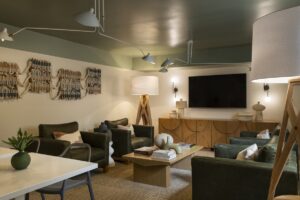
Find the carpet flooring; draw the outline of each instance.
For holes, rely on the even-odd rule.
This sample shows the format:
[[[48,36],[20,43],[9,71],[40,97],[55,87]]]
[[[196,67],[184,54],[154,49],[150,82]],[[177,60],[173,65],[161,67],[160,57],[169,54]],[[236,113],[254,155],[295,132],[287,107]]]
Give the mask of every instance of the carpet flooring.
[[[172,177],[171,182],[171,186],[167,188],[138,183],[132,181],[132,164],[127,164],[117,163],[115,167],[112,168],[106,173],[95,174],[92,176],[93,188],[95,195],[95,200],[192,200],[191,174],[190,170],[177,169],[171,168],[171,173]],[[66,192],[65,197],[66,200],[89,200],[89,193],[87,187],[83,186]],[[206,150],[197,152],[197,155],[206,156],[211,156],[214,154],[211,152]],[[39,194],[35,192],[30,194],[30,200],[39,200],[41,199]],[[52,200],[56,200],[60,199],[58,195],[46,195],[46,199]]]

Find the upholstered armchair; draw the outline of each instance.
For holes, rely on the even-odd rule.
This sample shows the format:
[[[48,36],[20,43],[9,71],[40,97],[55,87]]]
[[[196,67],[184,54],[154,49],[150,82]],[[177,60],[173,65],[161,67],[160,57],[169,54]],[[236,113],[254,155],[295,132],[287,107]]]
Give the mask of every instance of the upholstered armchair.
[[[111,138],[113,143],[112,147],[114,148],[114,152],[112,156],[116,159],[121,159],[123,155],[127,154],[133,151],[134,149],[139,148],[145,146],[153,146],[154,144],[154,127],[152,126],[137,125],[133,125],[134,133],[134,135],[132,135],[131,131],[118,128],[118,125],[127,126],[128,124],[128,118],[124,118],[119,120],[111,121],[106,120],[105,123],[111,131]],[[97,132],[97,129],[95,129],[95,132]]]
[[[77,122],[69,122],[71,123],[59,124],[39,124],[39,130],[40,144],[39,153],[51,155],[58,156],[70,145],[70,142],[61,140],[56,140],[54,137],[53,132],[57,131],[67,133],[72,133],[77,131],[79,126]],[[80,132],[83,142],[89,144],[91,147],[91,162],[95,162],[98,163],[98,166],[105,169],[108,165],[109,147],[109,138],[108,134],[102,133],[98,133],[84,132],[82,131]],[[82,152],[82,149],[77,149],[72,150],[73,157],[79,160],[84,160],[80,158],[85,156],[85,152]]]

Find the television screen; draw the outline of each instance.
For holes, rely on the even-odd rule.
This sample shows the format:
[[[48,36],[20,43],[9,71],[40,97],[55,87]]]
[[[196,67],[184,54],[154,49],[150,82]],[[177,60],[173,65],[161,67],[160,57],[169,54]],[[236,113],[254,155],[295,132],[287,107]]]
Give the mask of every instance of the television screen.
[[[229,75],[223,75],[201,76],[189,77],[189,107],[195,108],[196,107],[222,108],[246,108],[246,74],[231,74]]]

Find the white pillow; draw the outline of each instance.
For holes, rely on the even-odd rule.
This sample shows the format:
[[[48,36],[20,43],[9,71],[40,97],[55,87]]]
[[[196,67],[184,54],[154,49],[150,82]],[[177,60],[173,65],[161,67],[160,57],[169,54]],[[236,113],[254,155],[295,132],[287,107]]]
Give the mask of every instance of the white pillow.
[[[254,160],[255,157],[258,152],[258,148],[257,144],[254,144],[250,146],[238,153],[236,160]]]
[[[131,135],[134,136],[135,135],[133,126],[131,125],[125,126],[121,125],[117,125],[117,126],[119,129],[131,131]]]
[[[75,143],[83,143],[83,142],[80,132],[77,130],[76,132],[72,133],[57,132],[53,132],[53,134],[55,138],[55,139],[59,140],[63,140],[68,141],[72,144]]]
[[[257,138],[262,139],[270,139],[271,138],[270,135],[269,130],[267,129],[265,130],[264,130],[260,132],[257,134]]]

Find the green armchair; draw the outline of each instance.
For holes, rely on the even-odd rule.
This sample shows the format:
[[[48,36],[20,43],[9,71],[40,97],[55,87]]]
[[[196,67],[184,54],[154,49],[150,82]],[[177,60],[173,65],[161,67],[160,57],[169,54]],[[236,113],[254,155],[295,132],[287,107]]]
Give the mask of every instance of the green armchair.
[[[59,124],[39,124],[39,132],[40,144],[39,153],[47,154],[49,155],[60,156],[65,149],[70,146],[70,142],[61,140],[55,140],[53,134],[54,131],[58,131],[68,133],[72,133],[78,130],[78,126],[79,127],[77,122],[69,122],[71,123]],[[91,162],[96,162],[100,168],[107,169],[108,164],[109,150],[109,134],[101,133],[96,133],[80,131],[83,142],[90,145],[91,149]],[[75,159],[83,160],[85,156],[85,150],[79,149],[72,150]]]

